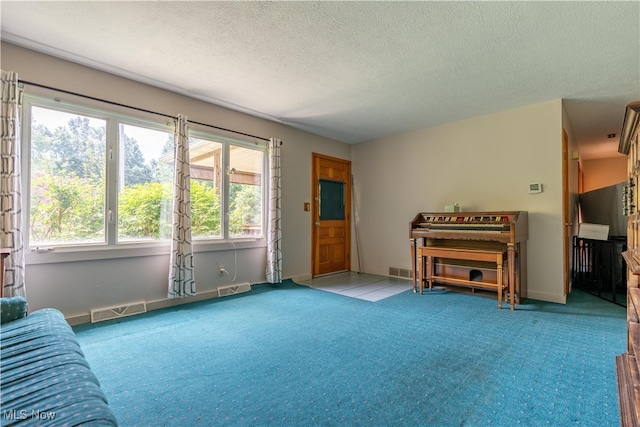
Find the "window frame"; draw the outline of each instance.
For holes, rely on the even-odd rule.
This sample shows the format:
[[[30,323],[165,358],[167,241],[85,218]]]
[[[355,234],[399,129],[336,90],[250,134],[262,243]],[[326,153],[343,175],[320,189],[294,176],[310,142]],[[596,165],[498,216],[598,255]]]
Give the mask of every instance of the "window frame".
[[[119,129],[121,124],[174,133],[175,128],[174,121],[169,118],[155,120],[135,114],[125,114],[106,108],[98,108],[75,101],[71,102],[25,93],[23,98],[21,132],[21,149],[24,243],[26,249],[26,263],[33,264],[97,259],[120,258],[135,256],[151,256],[170,253],[170,239],[141,241],[117,242],[118,212],[118,185],[120,136]],[[29,229],[30,225],[31,193],[31,107],[37,107],[81,115],[106,121],[106,161],[105,208],[105,243],[51,245],[44,247],[31,246]],[[250,141],[215,133],[205,126],[189,123],[189,137],[222,143],[221,163],[222,167],[221,190],[221,237],[193,237],[192,246],[194,252],[202,252],[243,248],[266,247],[267,200],[268,146],[266,142]],[[229,148],[233,145],[263,152],[261,184],[261,235],[229,237]]]

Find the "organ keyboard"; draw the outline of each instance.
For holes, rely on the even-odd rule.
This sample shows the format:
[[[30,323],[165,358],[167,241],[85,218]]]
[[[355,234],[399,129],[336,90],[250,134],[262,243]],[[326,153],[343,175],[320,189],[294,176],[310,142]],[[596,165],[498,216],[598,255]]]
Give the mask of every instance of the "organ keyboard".
[[[515,301],[519,304],[526,296],[526,242],[528,238],[528,211],[511,211],[507,212],[484,212],[418,213],[410,223],[410,241],[414,287],[415,292],[418,286],[419,269],[424,267],[418,259],[418,246],[432,246],[452,248],[458,248],[462,250],[475,249],[506,251],[507,255],[509,283],[514,284],[515,294]],[[453,268],[449,268],[453,275],[464,274],[464,268],[458,272]]]

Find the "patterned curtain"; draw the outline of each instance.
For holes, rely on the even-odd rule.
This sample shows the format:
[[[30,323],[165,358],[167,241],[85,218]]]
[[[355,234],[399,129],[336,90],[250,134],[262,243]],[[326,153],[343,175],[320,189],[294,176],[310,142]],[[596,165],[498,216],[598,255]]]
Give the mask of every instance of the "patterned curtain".
[[[191,235],[190,188],[190,162],[187,117],[180,114],[176,121],[175,140],[174,181],[172,233],[169,280],[168,298],[181,298],[196,295]]]
[[[281,235],[281,159],[280,154],[282,141],[275,138],[271,138],[269,148],[269,207],[267,229],[267,258],[266,275],[268,283],[280,283],[282,280],[282,258]]]
[[[25,268],[21,206],[22,202],[21,189],[20,132],[21,110],[23,90],[19,86],[17,73],[1,70],[1,135],[0,158],[0,247],[4,253],[8,248],[8,254],[5,259],[5,272],[3,284],[3,297],[22,296],[26,298],[24,266]]]

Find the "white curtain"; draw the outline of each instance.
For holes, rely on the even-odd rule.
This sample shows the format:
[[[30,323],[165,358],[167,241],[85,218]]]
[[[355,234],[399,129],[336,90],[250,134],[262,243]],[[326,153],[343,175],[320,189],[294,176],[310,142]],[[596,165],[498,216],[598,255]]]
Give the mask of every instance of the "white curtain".
[[[196,290],[191,235],[190,190],[190,162],[187,117],[180,114],[176,120],[175,141],[175,155],[173,207],[172,232],[168,295],[169,298],[181,298],[196,295]]]
[[[3,284],[3,297],[21,296],[26,297],[24,268],[25,264],[24,255],[22,219],[22,212],[20,142],[20,129],[22,97],[23,93],[18,81],[17,73],[1,70],[1,132],[0,165],[0,247],[4,252],[8,250],[5,260],[5,272]]]
[[[267,258],[266,275],[268,283],[278,283],[282,282],[282,258],[281,235],[281,159],[280,154],[282,141],[275,138],[271,138],[269,148],[269,200],[267,230]]]

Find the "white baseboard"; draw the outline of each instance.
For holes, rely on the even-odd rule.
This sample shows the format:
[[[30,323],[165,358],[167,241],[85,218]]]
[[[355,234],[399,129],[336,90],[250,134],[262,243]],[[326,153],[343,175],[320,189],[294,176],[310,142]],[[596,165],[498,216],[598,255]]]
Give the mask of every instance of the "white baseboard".
[[[531,299],[549,302],[562,304],[566,304],[566,295],[561,295],[549,293],[532,291],[531,289],[527,289],[527,296],[524,302],[526,305],[527,299]]]
[[[297,283],[300,282],[313,279],[311,274],[302,274],[304,275],[299,275],[290,277],[291,280]]]
[[[219,297],[218,288],[198,293],[194,297],[170,299],[168,298],[152,301],[147,301],[146,304],[147,311],[151,311],[171,307],[202,301]],[[91,314],[89,313],[71,316],[66,316],[65,319],[69,325],[74,326],[91,322]]]

